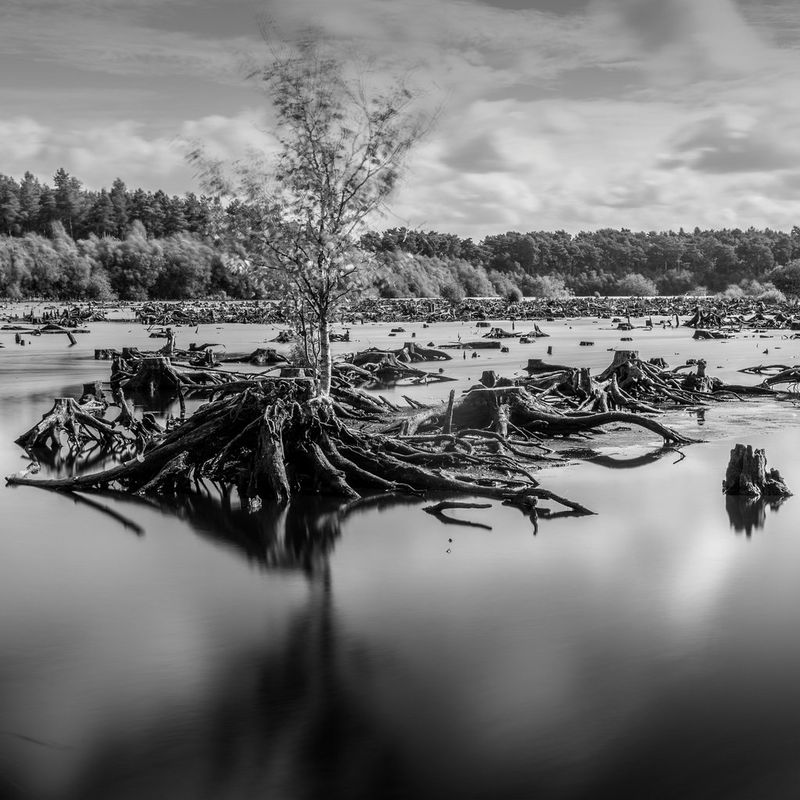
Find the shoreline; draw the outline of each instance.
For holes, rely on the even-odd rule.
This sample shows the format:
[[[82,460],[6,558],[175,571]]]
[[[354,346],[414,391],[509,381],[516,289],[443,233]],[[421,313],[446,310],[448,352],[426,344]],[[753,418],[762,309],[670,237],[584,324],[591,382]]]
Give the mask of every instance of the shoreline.
[[[800,330],[800,306],[797,301],[770,304],[751,298],[728,299],[721,297],[656,296],[652,297],[603,297],[527,298],[515,303],[499,297],[467,298],[456,306],[441,298],[365,298],[344,304],[333,321],[348,325],[369,322],[478,322],[492,320],[531,321],[548,321],[568,319],[609,319],[622,325],[631,324],[631,319],[663,317],[659,324],[687,324],[691,327],[720,328],[743,326]],[[187,325],[233,323],[256,324],[289,324],[293,315],[283,300],[233,300],[203,299],[187,301],[8,301],[0,306],[0,321],[10,323],[28,322],[32,324],[51,322],[82,324],[93,321],[134,322],[150,325]],[[702,324],[681,323],[679,317],[689,317]]]

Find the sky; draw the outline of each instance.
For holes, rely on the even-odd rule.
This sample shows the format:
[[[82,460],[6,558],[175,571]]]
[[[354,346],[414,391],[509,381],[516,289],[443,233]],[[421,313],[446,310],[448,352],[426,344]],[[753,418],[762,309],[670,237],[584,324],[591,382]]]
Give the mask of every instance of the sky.
[[[793,0],[0,0],[0,173],[20,178],[27,169],[47,181],[61,165],[91,188],[107,187],[118,176],[130,186],[179,194],[203,189],[186,160],[187,142],[203,141],[211,154],[224,159],[240,158],[249,148],[269,148],[269,114],[262,93],[244,78],[248,64],[268,58],[262,23],[290,38],[312,20],[325,37],[372,60],[376,74],[408,77],[424,104],[440,108],[435,126],[412,153],[406,177],[378,227],[406,226],[474,237],[514,230],[593,230],[604,227],[655,230],[725,227],[789,229],[800,222],[800,4]]]

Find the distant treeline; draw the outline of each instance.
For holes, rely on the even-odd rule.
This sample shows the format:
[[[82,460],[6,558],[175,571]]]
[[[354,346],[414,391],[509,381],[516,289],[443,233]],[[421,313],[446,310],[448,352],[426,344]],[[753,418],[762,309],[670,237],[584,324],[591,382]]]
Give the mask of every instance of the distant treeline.
[[[704,294],[721,292],[757,294],[777,288],[785,293],[800,294],[800,228],[795,226],[790,233],[770,230],[736,229],[653,232],[607,229],[573,235],[563,231],[510,232],[486,237],[478,243],[454,235],[397,228],[364,236],[362,244],[387,260],[397,260],[381,281],[382,293],[397,296],[431,293],[419,284],[425,280],[406,260],[406,254],[428,262],[446,263],[469,296],[490,285],[502,294],[516,287],[526,296],[549,296],[560,293],[580,295],[655,295]]]
[[[800,227],[790,232],[736,229],[652,232],[606,229],[572,235],[563,231],[510,232],[486,237],[478,243],[452,234],[396,228],[363,236],[362,247],[374,255],[372,290],[381,297],[442,296],[455,300],[461,297],[500,294],[512,298],[520,296],[699,294],[722,292],[755,295],[800,294]],[[33,296],[56,299],[176,299],[218,296],[245,298],[272,296],[277,290],[269,274],[251,275],[245,270],[231,268],[215,243],[220,232],[251,228],[258,213],[237,200],[222,207],[214,198],[192,194],[172,197],[161,191],[131,190],[118,178],[108,190],[85,190],[80,180],[59,169],[50,187],[28,172],[20,181],[0,174],[0,296],[15,299]]]

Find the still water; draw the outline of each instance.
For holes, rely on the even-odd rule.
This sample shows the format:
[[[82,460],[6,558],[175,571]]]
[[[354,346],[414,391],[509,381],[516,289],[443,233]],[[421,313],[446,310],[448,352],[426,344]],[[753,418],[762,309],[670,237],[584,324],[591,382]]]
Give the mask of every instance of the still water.
[[[163,507],[122,498],[102,501],[143,529],[143,536],[105,514],[60,495],[25,487],[0,489],[0,797],[81,800],[128,798],[648,798],[796,798],[800,793],[800,499],[791,497],[778,510],[727,503],[719,487],[733,442],[765,446],[769,461],[800,494],[800,427],[794,402],[709,408],[704,419],[685,412],[675,425],[709,441],[635,467],[657,446],[648,432],[592,442],[602,459],[542,473],[542,484],[596,510],[598,517],[542,520],[537,536],[519,512],[498,505],[467,514],[492,531],[439,525],[416,503],[358,512],[340,523],[326,506],[309,502],[291,513],[227,514],[206,502]],[[634,343],[623,343],[608,322],[540,323],[553,336],[530,346],[512,343],[508,354],[443,364],[461,383],[394,391],[426,400],[467,385],[489,366],[510,375],[531,357],[602,368],[610,361],[609,347],[633,347],[674,364],[705,355],[712,373],[735,382],[757,382],[734,371],[749,364],[797,361],[800,343],[780,338],[694,343],[688,330],[633,331]],[[0,355],[0,466],[6,475],[27,464],[12,441],[49,409],[53,395],[78,393],[81,382],[107,378],[109,364],[92,360],[94,346],[161,345],[137,325],[97,324],[71,349],[62,337],[39,337],[23,348],[5,334]],[[180,329],[179,342],[221,341],[232,351],[250,351],[274,335],[275,328]],[[477,336],[471,326],[403,326],[423,344]],[[401,345],[386,325],[355,327],[351,347]]]

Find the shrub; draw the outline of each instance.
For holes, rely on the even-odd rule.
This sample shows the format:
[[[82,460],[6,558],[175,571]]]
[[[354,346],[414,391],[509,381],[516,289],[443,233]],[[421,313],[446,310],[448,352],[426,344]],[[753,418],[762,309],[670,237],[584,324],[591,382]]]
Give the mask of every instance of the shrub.
[[[440,294],[441,297],[453,305],[457,305],[463,301],[466,295],[464,289],[460,284],[453,282],[445,284],[441,287]]]
[[[786,302],[786,295],[775,287],[767,289],[757,296],[758,300],[767,304],[781,304]]]
[[[630,273],[617,281],[615,290],[617,294],[625,296],[653,296],[658,294],[657,288],[654,282],[650,279],[639,273]]]

